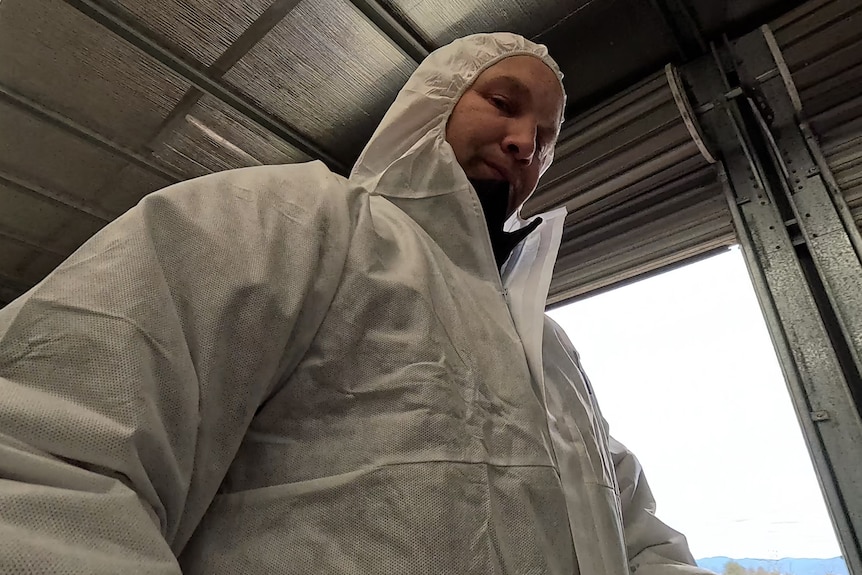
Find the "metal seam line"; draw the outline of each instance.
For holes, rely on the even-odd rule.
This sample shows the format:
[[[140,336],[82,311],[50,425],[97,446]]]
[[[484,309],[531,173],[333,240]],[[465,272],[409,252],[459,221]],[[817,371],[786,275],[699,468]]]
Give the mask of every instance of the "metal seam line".
[[[75,198],[66,193],[50,190],[31,182],[26,181],[10,173],[0,170],[0,182],[27,193],[39,196],[55,202],[69,208],[79,211],[99,220],[106,222],[112,221],[117,216],[101,208],[91,205],[83,199]]]
[[[207,69],[207,74],[214,79],[219,79],[243,57],[267,34],[276,26],[299,4],[300,0],[275,0],[254,22],[243,31],[240,35]],[[178,125],[205,93],[193,86],[186,93],[148,139],[145,146],[151,149]]]
[[[180,181],[186,178],[181,175],[160,165],[148,158],[58,113],[0,83],[0,99],[5,101],[31,115],[39,118],[71,134],[89,142],[113,154],[172,182]]]
[[[263,13],[243,31],[240,35],[216,60],[209,68],[208,72],[219,77],[223,75],[241,59],[263,38],[274,28],[281,23],[294,8],[299,4],[301,0],[275,0]]]
[[[379,32],[415,62],[419,63],[431,52],[418,37],[418,36],[403,25],[383,6],[375,0],[350,0],[350,4],[354,6]]]
[[[278,118],[233,89],[210,77],[205,73],[181,59],[137,28],[104,6],[100,0],[64,0],[67,4],[81,12],[111,32],[154,59],[197,88],[222,102],[313,158],[318,158],[338,172],[345,173],[347,168],[343,163]]]
[[[28,248],[55,255],[65,258],[70,254],[58,249],[53,248],[42,242],[32,238],[28,238],[10,229],[4,227],[0,227],[0,238],[8,241],[22,245]]]

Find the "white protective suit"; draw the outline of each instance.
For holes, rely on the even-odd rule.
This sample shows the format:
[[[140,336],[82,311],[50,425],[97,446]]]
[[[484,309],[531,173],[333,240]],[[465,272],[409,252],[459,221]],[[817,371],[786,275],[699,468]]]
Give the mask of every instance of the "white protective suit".
[[[610,438],[567,336],[542,314],[565,214],[555,212],[515,250],[500,281],[477,197],[443,137],[447,118],[459,96],[479,72],[508,55],[531,54],[558,70],[543,48],[511,34],[471,36],[437,51],[418,67],[383,120],[348,179],[333,174],[320,163],[258,167],[210,175],[154,193],[91,239],[41,283],[0,312],[0,574],[400,574],[697,574],[683,537],[656,520],[652,498],[637,461]]]

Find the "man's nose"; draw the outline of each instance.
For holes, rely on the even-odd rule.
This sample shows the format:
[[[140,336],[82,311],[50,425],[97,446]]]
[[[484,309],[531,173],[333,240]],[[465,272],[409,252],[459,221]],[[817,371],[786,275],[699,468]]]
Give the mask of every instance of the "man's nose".
[[[517,161],[529,164],[531,162],[536,151],[536,126],[531,122],[523,121],[513,123],[503,142],[503,147],[505,152],[512,155]]]

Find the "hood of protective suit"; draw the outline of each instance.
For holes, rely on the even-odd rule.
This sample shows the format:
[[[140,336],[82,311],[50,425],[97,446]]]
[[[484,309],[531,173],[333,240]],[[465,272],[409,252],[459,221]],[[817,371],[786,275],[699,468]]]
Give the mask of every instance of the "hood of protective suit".
[[[400,92],[360,156],[350,175],[350,181],[372,193],[386,196],[419,222],[450,256],[457,255],[464,259],[465,268],[475,266],[462,242],[477,243],[485,233],[475,225],[476,196],[471,191],[472,187],[445,138],[446,126],[453,109],[463,94],[482,72],[507,57],[525,55],[540,58],[562,81],[562,74],[545,47],[509,32],[467,36],[433,52],[417,68]],[[515,214],[507,225],[507,229],[516,229],[526,224]],[[549,154],[542,172],[548,168],[553,156]],[[453,233],[459,226],[467,233]],[[414,203],[409,200],[429,200]]]
[[[447,121],[461,96],[482,72],[507,57],[524,55],[539,58],[562,80],[562,74],[545,47],[510,32],[466,36],[433,52],[418,67],[401,90],[363,151],[350,174],[351,184],[388,199],[416,221],[453,262],[463,269],[492,281],[500,281],[481,205],[476,193],[445,138]],[[540,216],[543,222],[512,253],[502,270],[502,284],[516,326],[524,342],[532,372],[540,378],[543,311],[564,225],[565,207]],[[512,232],[530,224],[520,218],[520,209],[506,222],[505,231]],[[553,154],[549,154],[542,172],[550,165]]]
[[[391,197],[426,197],[457,192],[465,187],[468,182],[445,138],[446,125],[454,107],[462,95],[482,72],[505,58],[522,55],[536,57],[546,64],[562,82],[562,74],[545,47],[511,33],[471,34],[433,52],[419,65],[399,93],[357,161],[350,175],[351,181],[371,191]],[[550,154],[542,172],[548,168],[552,158]]]

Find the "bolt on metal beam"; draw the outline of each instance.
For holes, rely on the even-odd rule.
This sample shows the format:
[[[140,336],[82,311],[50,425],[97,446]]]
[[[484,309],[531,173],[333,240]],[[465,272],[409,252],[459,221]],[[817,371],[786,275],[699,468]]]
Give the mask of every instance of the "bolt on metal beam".
[[[694,97],[701,104],[699,116],[720,159],[717,167],[753,283],[782,368],[794,407],[851,573],[862,573],[862,474],[857,464],[862,443],[862,415],[856,405],[862,388],[862,316],[859,312],[862,289],[862,268],[834,204],[844,200],[829,197],[818,166],[806,144],[790,89],[792,78],[785,77],[768,41],[767,30],[762,29],[714,48],[712,59],[704,58],[683,68]]]

